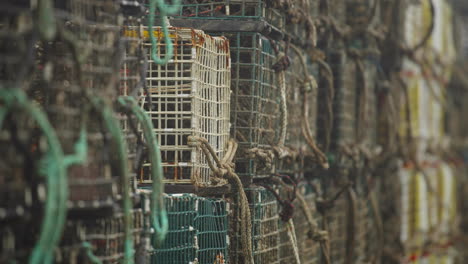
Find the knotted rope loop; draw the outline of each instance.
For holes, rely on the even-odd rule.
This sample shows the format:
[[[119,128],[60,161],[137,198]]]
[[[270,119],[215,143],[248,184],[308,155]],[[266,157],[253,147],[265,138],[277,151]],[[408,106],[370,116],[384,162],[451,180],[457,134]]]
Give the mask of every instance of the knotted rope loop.
[[[229,140],[226,152],[223,159],[219,159],[214,150],[205,138],[194,136],[188,136],[188,145],[201,149],[206,157],[209,166],[215,175],[226,178],[232,182],[239,193],[239,201],[241,225],[241,240],[243,248],[242,252],[243,252],[245,263],[254,264],[252,249],[252,222],[248,200],[241,181],[238,175],[234,171],[234,165],[233,160],[238,147],[236,142],[232,139]]]

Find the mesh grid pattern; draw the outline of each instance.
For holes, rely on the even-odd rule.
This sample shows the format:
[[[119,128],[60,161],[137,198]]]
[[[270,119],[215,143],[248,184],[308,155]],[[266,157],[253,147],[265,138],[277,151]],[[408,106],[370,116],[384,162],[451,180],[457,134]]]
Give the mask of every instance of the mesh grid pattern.
[[[174,43],[174,58],[165,65],[156,65],[150,57],[151,44],[146,30],[140,33],[145,37],[143,44],[148,58],[147,85],[151,99],[151,106],[147,100],[146,96],[141,96],[141,105],[147,112],[152,120],[161,148],[165,178],[166,182],[177,183],[198,183],[202,185],[211,185],[212,174],[202,151],[187,145],[187,136],[198,136],[207,139],[219,158],[223,157],[226,145],[229,138],[229,120],[230,98],[229,88],[230,76],[229,44],[225,38],[209,36],[198,30],[178,28],[170,28],[170,36]],[[164,57],[165,53],[165,46],[161,29],[157,28],[153,34],[157,35],[159,56]],[[137,34],[140,28],[134,28],[125,34],[129,35]],[[145,182],[149,181],[149,174],[145,174],[144,178],[139,180]]]
[[[23,84],[30,67],[33,62],[33,58],[31,54],[34,48],[34,44],[35,40],[32,36],[33,28],[32,13],[29,4],[22,3],[18,1],[9,0],[1,2],[0,15],[0,84],[6,86],[6,88],[14,88],[9,86]]]
[[[346,250],[347,218],[348,203],[345,194],[342,194],[335,202],[334,207],[327,211],[326,219],[327,223],[330,240],[330,254],[331,262],[339,264],[341,263],[345,263],[346,254]],[[339,188],[333,187],[335,186],[330,186],[329,193],[333,195],[339,191]]]
[[[91,109],[89,99],[90,95],[103,97],[108,107],[117,95],[118,68],[121,52],[119,48],[120,38],[118,16],[118,6],[116,2],[111,0],[100,1],[84,0],[62,1],[55,3],[54,11],[59,29],[57,37],[54,41],[38,43],[35,50],[37,70],[32,85],[32,89],[37,100],[44,106],[49,119],[57,134],[65,154],[75,153],[75,145],[79,138],[82,127],[86,126],[88,151],[86,164],[71,166],[68,172],[70,192],[70,204],[75,207],[95,207],[97,201],[99,205],[112,203],[117,197],[119,190],[119,175],[115,175],[118,170],[119,162],[112,137],[102,121],[101,114],[95,109]]]
[[[249,206],[251,211],[252,223],[252,240],[254,263],[278,263],[279,255],[279,248],[278,203],[274,195],[264,188],[262,187],[251,187],[245,189],[247,197],[249,201]],[[233,207],[233,214],[231,217],[232,226],[230,232],[231,243],[230,248],[230,257],[231,263],[243,263],[244,261],[243,256],[241,252],[242,248],[240,238],[240,221],[238,220],[239,208],[235,206],[238,202],[237,197]]]
[[[284,29],[285,25],[285,14],[276,9],[269,7],[267,1],[263,0],[240,0],[228,1],[224,0],[208,1],[205,0],[194,3],[194,1],[184,0],[179,11],[180,12],[174,16],[179,18],[202,19],[212,19],[235,20],[245,19],[252,20],[263,20],[280,30]]]
[[[258,33],[243,32],[223,33],[229,39],[232,63],[231,74],[231,136],[236,139],[239,145],[239,149],[236,159],[236,172],[243,178],[251,179],[257,177],[263,177],[270,174],[271,168],[265,168],[258,162],[253,159],[249,158],[245,151],[252,148],[260,148],[267,149],[276,143],[276,126],[278,122],[279,112],[278,106],[279,92],[276,81],[276,76],[272,67],[275,62],[275,56],[270,41]]]
[[[302,131],[302,117],[304,113],[303,107],[305,95],[308,106],[308,110],[307,114],[310,128],[313,136],[316,134],[317,112],[317,90],[313,90],[308,92],[304,92],[304,87],[305,75],[299,58],[293,51],[289,55],[291,64],[286,73],[286,79],[288,114],[288,126],[285,145],[291,152],[294,156],[279,160],[279,164],[276,169],[278,173],[292,175],[303,172],[307,168],[306,163],[311,162],[306,159],[314,156],[308,146]],[[316,68],[311,64],[307,64],[307,75],[317,75]],[[309,58],[305,57],[306,61]]]
[[[310,228],[306,217],[301,208],[298,200],[296,199],[293,204],[295,208],[293,219],[298,246],[301,263],[310,264],[316,264],[320,263],[321,249],[319,243],[308,237]],[[279,262],[284,264],[295,263],[294,252],[287,232],[286,225],[280,219],[280,260]],[[316,195],[311,186],[305,183],[300,183],[297,188],[297,191],[301,193],[308,204],[312,208],[313,216],[319,225],[321,224],[320,214],[316,211],[315,204]]]
[[[306,264],[316,264],[320,263],[321,259],[321,250],[319,242],[317,242],[308,237],[308,233],[309,227],[307,220],[304,214],[298,208],[295,213],[293,218],[295,226],[296,234],[298,242],[299,249],[299,253],[301,257],[301,263]],[[304,197],[307,203],[313,211],[313,216],[317,222],[320,227],[322,223],[321,215],[316,210],[315,206],[317,194],[315,192],[309,184],[302,183],[298,185],[298,191],[300,191]]]
[[[165,196],[165,204],[169,220],[169,232],[166,239],[160,248],[155,250],[152,259],[152,263],[188,263],[198,261],[198,263],[209,264],[213,263],[217,260],[221,260],[228,261],[228,220],[227,215],[228,205],[224,200],[203,198],[188,194],[181,195],[171,195]]]
[[[130,14],[124,17],[124,24],[121,31],[121,40],[124,46],[123,53],[123,62],[120,71],[120,76],[119,95],[129,96],[130,95],[139,95],[145,84],[145,77],[146,68],[145,57],[142,45],[142,37],[138,34],[126,35],[125,33],[130,28],[138,26],[141,22],[139,18],[131,13],[133,9],[128,8],[126,9]],[[138,175],[142,175],[140,164],[136,164],[138,152],[143,150],[139,144],[143,144],[143,136],[139,133],[138,128],[139,123],[136,117],[130,113],[128,109],[121,109],[120,115],[118,117],[120,120],[122,129],[127,143],[128,151],[128,156],[130,167],[130,178],[136,180]]]
[[[330,52],[329,56],[330,60],[329,64],[332,69],[334,77],[335,91],[333,106],[333,127],[331,137],[331,146],[333,150],[344,144],[354,143],[356,140],[356,87],[355,73],[356,75],[355,63],[351,60],[341,51],[336,51]],[[326,113],[326,107],[325,109],[326,100],[323,100],[324,103],[319,106],[320,113]],[[323,131],[318,126],[320,142],[323,142],[324,138]],[[319,98],[326,98],[323,94],[319,91]],[[321,115],[319,119],[324,119]]]
[[[116,212],[114,215],[106,217],[95,216],[91,218],[79,220],[68,220],[65,232],[62,238],[60,250],[56,252],[56,263],[91,263],[89,259],[83,251],[82,242],[85,241],[91,244],[93,254],[103,262],[107,264],[114,263],[118,263],[122,261],[124,254],[124,249],[125,237],[124,233],[125,227],[123,212]],[[132,233],[134,245],[138,245],[142,242],[145,229],[144,223],[148,221],[148,217],[142,208],[134,208],[131,212],[133,221],[132,226]]]

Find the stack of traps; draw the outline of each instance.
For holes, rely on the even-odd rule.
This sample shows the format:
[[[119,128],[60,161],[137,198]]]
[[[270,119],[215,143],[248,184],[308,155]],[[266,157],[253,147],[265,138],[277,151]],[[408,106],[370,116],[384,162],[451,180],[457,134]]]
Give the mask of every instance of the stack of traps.
[[[208,165],[207,158],[202,151],[188,144],[188,136],[204,137],[209,143],[219,158],[223,158],[229,137],[230,85],[230,70],[229,43],[224,37],[212,37],[199,30],[184,28],[169,28],[169,35],[174,45],[174,56],[166,65],[159,65],[154,62],[151,55],[151,43],[147,27],[127,27],[124,33],[128,37],[138,36],[143,40],[141,44],[147,57],[148,64],[146,74],[146,82],[147,90],[141,95],[140,100],[141,107],[147,112],[151,119],[160,145],[165,179],[165,183],[194,184],[198,186],[206,186],[219,185],[225,183],[220,179],[215,179],[214,175]],[[156,49],[157,56],[162,58],[166,56],[167,49],[161,28],[156,28],[152,33],[155,37],[157,42]],[[151,181],[149,172],[150,164],[144,164],[144,171],[139,178],[139,183],[147,183]]]

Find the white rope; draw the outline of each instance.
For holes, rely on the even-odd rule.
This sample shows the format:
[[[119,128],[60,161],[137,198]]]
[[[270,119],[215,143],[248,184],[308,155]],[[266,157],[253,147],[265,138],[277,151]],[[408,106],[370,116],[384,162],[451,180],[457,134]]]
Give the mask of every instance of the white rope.
[[[277,146],[279,147],[283,147],[285,142],[287,129],[288,121],[288,117],[287,102],[286,93],[285,72],[281,70],[278,74],[278,81],[280,88],[281,103],[280,108],[281,106],[282,121],[281,119],[280,135],[279,140]]]
[[[287,233],[289,237],[291,245],[293,249],[294,254],[296,261],[297,264],[299,264],[301,263],[299,253],[297,238],[296,236],[294,224],[292,219],[289,219],[287,223],[286,224],[287,229]]]

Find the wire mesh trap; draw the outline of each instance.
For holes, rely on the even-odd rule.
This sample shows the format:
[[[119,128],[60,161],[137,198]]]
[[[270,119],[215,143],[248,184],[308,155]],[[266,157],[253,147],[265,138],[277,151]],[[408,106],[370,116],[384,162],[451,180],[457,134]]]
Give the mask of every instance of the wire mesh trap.
[[[29,4],[18,2],[20,1],[3,1],[0,5],[0,82],[3,88],[12,88],[14,87],[23,88],[28,86],[29,79],[25,76],[31,72],[34,61],[33,56],[34,45],[37,39],[37,35],[33,33],[34,24]]]
[[[276,167],[276,173],[285,174],[292,176],[301,174],[307,169],[312,169],[311,162],[315,157],[306,140],[303,130],[305,126],[305,119],[307,119],[311,135],[315,140],[317,116],[317,91],[316,87],[312,87],[311,78],[317,75],[317,68],[308,62],[308,57],[304,54],[300,56],[296,53],[291,51],[288,55],[290,59],[291,64],[286,72],[286,80],[288,115],[288,125],[286,137],[285,148],[288,153],[285,158],[279,159],[278,164]],[[304,60],[304,66],[301,61],[301,60]]]
[[[261,178],[270,175],[273,170],[272,162],[260,158],[251,150],[258,150],[271,151],[271,146],[277,144],[276,126],[278,122],[279,112],[277,103],[279,99],[279,91],[277,86],[275,73],[272,67],[276,61],[272,45],[268,39],[257,33],[246,32],[224,33],[215,33],[224,36],[230,41],[230,54],[232,62],[231,73],[231,136],[238,142],[239,146],[235,161],[236,165],[236,171],[244,182],[251,182],[253,178]]]
[[[0,263],[7,263],[14,260],[26,262],[31,250],[34,246],[40,229],[40,221],[36,220],[41,216],[47,194],[56,198],[57,190],[50,191],[45,178],[54,171],[47,168],[48,164],[58,162],[50,152],[50,148],[46,135],[40,129],[28,112],[18,106],[13,105],[2,121],[0,132],[0,149],[3,153],[0,162],[0,237]]]
[[[138,27],[129,29],[125,34],[132,36],[142,29],[145,38],[142,43],[148,57],[147,84],[149,96],[141,96],[141,105],[151,118],[161,147],[161,152],[165,177],[165,181],[171,183],[192,183],[203,186],[224,184],[223,180],[215,179],[201,150],[189,145],[187,141],[188,136],[198,136],[206,139],[213,148],[218,157],[222,158],[229,138],[229,119],[230,95],[229,90],[230,74],[229,43],[225,38],[206,35],[202,31],[183,28],[170,28],[169,33],[174,45],[174,58],[165,65],[158,65],[153,62],[150,56],[151,43],[147,37],[148,33],[147,29]],[[167,50],[162,38],[163,34],[160,27],[152,33],[157,37],[158,56],[164,57]],[[140,182],[150,182],[149,174],[145,173]]]
[[[183,0],[178,13],[172,16],[177,18],[210,20],[214,19],[238,21],[239,22],[243,20],[258,21],[265,21],[279,30],[284,30],[286,20],[284,13],[277,9],[272,7],[268,1],[262,0],[239,0],[229,1],[223,0],[209,1],[205,0],[203,1]],[[219,30],[223,30],[221,27]]]
[[[250,187],[245,189],[246,194],[248,199],[251,212],[252,222],[252,248],[254,263],[279,263],[279,250],[278,203],[274,195],[263,187]],[[242,252],[240,224],[239,215],[240,209],[237,205],[239,204],[238,197],[234,197],[234,201],[232,207],[231,223],[229,235],[231,241],[230,248],[230,263],[244,263],[244,258]]]
[[[225,200],[204,198],[189,194],[165,195],[165,206],[168,213],[169,227],[169,231],[165,240],[160,248],[154,250],[152,257],[152,263],[201,263],[205,264],[220,263],[226,263],[229,261],[228,248],[229,241],[228,234],[228,214],[229,206]]]
[[[348,201],[344,192],[334,203],[334,206],[330,209],[327,210],[323,220],[327,223],[325,225],[327,230],[329,234],[330,244],[330,257],[332,263],[345,263],[347,251],[347,235],[348,213],[347,215],[348,207]],[[328,186],[324,190],[327,194],[327,198],[332,197],[337,194],[340,189],[337,185],[333,184]]]
[[[335,50],[328,53],[330,67],[333,71],[335,90],[333,104],[333,128],[331,132],[331,149],[336,151],[340,146],[356,142],[356,85],[355,74],[356,72],[355,63],[347,57],[343,50]],[[328,103],[325,89],[319,89],[318,97],[319,103],[318,130],[319,142],[325,142],[326,137],[325,124]],[[325,83],[322,86],[322,78],[319,87],[326,87]]]
[[[87,255],[84,243],[89,243],[92,254],[104,263],[119,263],[124,259],[125,230],[124,213],[120,211],[110,216],[75,220],[69,220],[61,242],[61,246],[56,255],[56,263],[95,263]],[[135,208],[130,211],[133,219],[131,233],[135,247],[138,250],[139,245],[144,244],[144,233],[148,231],[145,226],[145,222],[148,222],[148,215],[144,212],[143,208]]]
[[[321,263],[321,254],[320,243],[314,240],[310,237],[311,233],[309,222],[297,197],[294,202],[294,214],[292,219],[294,224],[295,232],[301,263],[314,264]],[[279,263],[295,263],[294,251],[288,233],[285,223],[280,220],[279,223],[280,230]],[[312,186],[307,183],[299,183],[296,190],[303,196],[311,211],[320,229],[321,221],[320,214],[316,211],[315,204],[317,195]]]
[[[142,6],[137,2],[132,5],[129,4],[122,7],[124,15],[124,20],[121,32],[121,39],[123,46],[123,62],[120,71],[120,76],[119,95],[126,96],[131,96],[138,97],[142,91],[146,90],[146,73],[147,59],[143,49],[142,43],[143,39],[140,34],[129,35],[124,33],[131,28],[135,28],[141,24]],[[142,176],[142,171],[143,159],[147,158],[147,149],[139,128],[140,125],[137,118],[130,108],[125,106],[120,106],[118,118],[120,120],[122,129],[127,143],[130,168],[130,178],[136,182],[137,178]]]
[[[120,48],[119,15],[117,2],[111,0],[101,1],[80,0],[56,2],[53,8],[53,13],[57,22],[57,37],[51,42],[40,42],[36,47],[36,65],[37,69],[31,89],[36,94],[36,98],[45,108],[50,121],[56,131],[65,154],[75,154],[77,147],[87,145],[87,163],[70,167],[68,172],[70,192],[69,204],[70,208],[81,207],[94,208],[104,206],[111,206],[121,192],[116,174],[120,162],[116,156],[115,146],[116,142],[105,127],[102,114],[102,110],[92,106],[91,99],[96,96],[104,98],[105,103],[110,109],[110,102],[117,97],[117,91],[120,57],[122,52]]]

